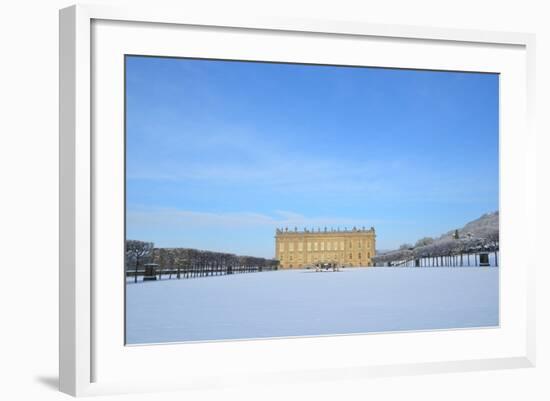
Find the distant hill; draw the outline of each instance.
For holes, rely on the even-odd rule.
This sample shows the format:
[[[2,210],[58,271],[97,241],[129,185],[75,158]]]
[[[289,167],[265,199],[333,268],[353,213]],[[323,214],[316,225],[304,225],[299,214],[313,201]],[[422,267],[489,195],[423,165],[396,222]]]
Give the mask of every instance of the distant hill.
[[[486,213],[477,219],[467,223],[462,228],[458,229],[459,237],[470,237],[485,238],[490,234],[499,231],[499,211],[490,213]],[[451,238],[455,235],[455,230],[451,230],[437,239],[444,239]]]

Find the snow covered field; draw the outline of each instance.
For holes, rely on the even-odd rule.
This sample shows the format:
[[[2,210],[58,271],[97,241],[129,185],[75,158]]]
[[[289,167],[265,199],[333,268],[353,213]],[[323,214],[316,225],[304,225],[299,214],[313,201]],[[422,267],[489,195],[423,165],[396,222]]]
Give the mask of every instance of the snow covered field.
[[[403,330],[415,330],[495,326],[499,324],[498,268],[461,267],[443,268],[349,268],[339,272],[317,272],[310,270],[287,270],[180,280],[127,283],[127,344],[296,336],[344,334]]]

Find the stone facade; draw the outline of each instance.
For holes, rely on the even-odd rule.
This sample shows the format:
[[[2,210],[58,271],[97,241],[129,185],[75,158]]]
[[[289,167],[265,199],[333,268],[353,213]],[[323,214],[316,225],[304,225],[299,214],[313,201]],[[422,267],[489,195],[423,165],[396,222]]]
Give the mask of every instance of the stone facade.
[[[275,239],[275,258],[280,261],[279,268],[301,268],[312,267],[318,264],[326,264],[330,263],[342,267],[372,266],[372,259],[375,254],[375,231],[373,227],[369,229],[359,228],[352,229],[339,230],[329,229],[308,230],[298,231],[296,227],[293,231],[287,229],[277,229]]]

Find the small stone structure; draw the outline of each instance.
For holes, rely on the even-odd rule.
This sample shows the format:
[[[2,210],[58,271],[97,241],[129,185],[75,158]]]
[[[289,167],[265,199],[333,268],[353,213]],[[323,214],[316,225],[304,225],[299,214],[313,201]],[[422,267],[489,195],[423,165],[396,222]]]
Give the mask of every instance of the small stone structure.
[[[145,270],[144,274],[143,281],[148,281],[157,280],[157,269],[159,265],[154,263],[149,263],[144,265]]]

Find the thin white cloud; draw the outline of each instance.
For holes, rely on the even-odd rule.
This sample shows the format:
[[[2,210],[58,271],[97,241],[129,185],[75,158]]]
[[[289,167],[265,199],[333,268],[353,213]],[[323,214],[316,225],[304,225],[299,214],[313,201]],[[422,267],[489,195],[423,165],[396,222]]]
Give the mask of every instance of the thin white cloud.
[[[127,212],[127,221],[130,227],[185,227],[189,229],[202,227],[223,228],[268,227],[289,227],[289,229],[300,228],[327,227],[340,228],[365,225],[369,227],[380,220],[370,219],[353,219],[334,216],[326,216],[308,217],[301,214],[288,211],[277,211],[270,215],[266,214],[250,212],[237,212],[219,213],[172,209],[134,209]]]
[[[301,149],[297,152],[290,145],[276,142],[276,135],[258,135],[254,126],[222,124],[215,127],[190,126],[182,129],[181,136],[174,133],[163,138],[163,143],[158,156],[153,158],[146,152],[128,159],[127,180],[145,180],[155,182],[208,185],[213,188],[230,185],[234,188],[253,188],[264,191],[297,195],[348,196],[358,196],[381,199],[399,199],[403,201],[466,202],[481,201],[494,193],[494,186],[486,187],[480,179],[466,176],[452,169],[444,171],[419,166],[414,159],[394,159],[390,153],[385,160],[369,158],[367,153],[363,160],[342,158],[335,155],[325,154],[322,159]]]

